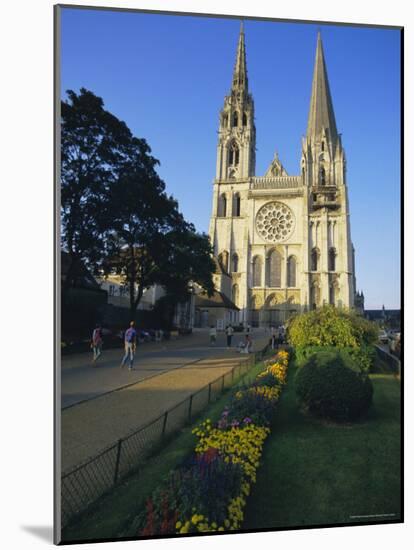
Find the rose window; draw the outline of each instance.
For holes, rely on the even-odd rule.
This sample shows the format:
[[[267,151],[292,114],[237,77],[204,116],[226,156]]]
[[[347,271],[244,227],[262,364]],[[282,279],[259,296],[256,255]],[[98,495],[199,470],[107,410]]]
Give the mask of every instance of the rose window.
[[[286,240],[291,234],[293,230],[295,221],[292,210],[284,204],[279,202],[272,202],[264,205],[258,212],[256,218],[256,227],[259,235],[267,241],[272,242],[276,242]]]

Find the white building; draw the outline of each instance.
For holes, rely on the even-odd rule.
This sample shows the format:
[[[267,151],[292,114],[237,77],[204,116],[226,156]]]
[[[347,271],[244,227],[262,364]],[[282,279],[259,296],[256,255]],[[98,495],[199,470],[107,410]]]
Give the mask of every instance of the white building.
[[[337,130],[320,35],[318,35],[307,132],[303,139],[299,175],[288,175],[276,154],[264,177],[255,177],[256,130],[254,120],[254,101],[248,87],[244,31],[241,27],[231,90],[220,113],[216,173],[213,191],[213,206],[209,232],[215,255],[222,268],[215,275],[216,288],[230,298],[241,310],[241,320],[255,326],[280,323],[296,312],[330,303],[337,306],[354,307],[355,277],[354,254],[350,233],[350,217],[347,190],[345,153]]]
[[[111,274],[106,277],[99,280],[101,289],[106,290],[108,294],[108,303],[115,306],[129,309],[130,305],[130,297],[128,287],[122,283],[122,280],[120,276],[115,274]],[[144,293],[138,306],[138,310],[148,310],[153,308],[157,300],[165,294],[163,287],[159,285],[154,285],[149,288],[144,290]]]

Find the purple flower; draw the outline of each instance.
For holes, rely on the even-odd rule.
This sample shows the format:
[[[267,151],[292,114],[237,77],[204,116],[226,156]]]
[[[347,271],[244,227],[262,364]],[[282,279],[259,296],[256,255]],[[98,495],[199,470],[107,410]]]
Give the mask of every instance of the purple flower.
[[[231,424],[232,427],[237,427],[239,426],[239,422],[237,420],[233,420]]]
[[[246,424],[252,423],[252,419],[248,417],[247,417],[245,418],[244,418],[243,422]]]

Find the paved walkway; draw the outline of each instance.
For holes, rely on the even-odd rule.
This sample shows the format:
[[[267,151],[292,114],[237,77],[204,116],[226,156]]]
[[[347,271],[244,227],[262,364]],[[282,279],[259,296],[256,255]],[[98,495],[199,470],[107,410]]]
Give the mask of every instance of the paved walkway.
[[[77,384],[83,379],[88,389],[81,394],[87,399],[63,409],[61,419],[62,447],[62,472],[67,471],[123,437],[161,415],[165,411],[230,370],[241,361],[248,360],[248,356],[238,353],[234,350],[196,346],[191,347],[191,339],[173,343],[167,350],[147,349],[148,357],[138,360],[136,371],[129,372],[125,369],[120,369],[119,365],[95,368],[78,363],[72,359],[72,365],[62,368],[62,391],[64,387],[64,373],[78,371]],[[263,349],[269,338],[262,333],[255,336],[255,350]],[[92,391],[92,379],[97,380],[106,367],[108,380],[103,384],[98,384],[98,390]],[[113,377],[116,377],[118,386],[114,386]],[[119,362],[119,350],[114,350]],[[81,374],[86,367],[87,375]],[[192,343],[197,343],[197,336]],[[76,392],[78,399],[81,392]],[[69,383],[66,379],[66,389]]]
[[[226,350],[224,334],[218,334],[217,347],[209,347],[208,342],[208,330],[202,330],[191,335],[181,337],[176,340],[159,343],[149,343],[138,346],[135,363],[135,370],[119,369],[120,362],[123,354],[122,348],[116,349],[104,350],[95,367],[92,366],[92,353],[75,354],[62,357],[61,384],[61,407],[66,408],[122,387],[182,366],[207,357],[233,357],[236,353],[235,349]],[[261,330],[256,330],[253,335],[254,349],[259,349],[265,339],[265,333]],[[233,346],[244,338],[242,334],[236,333],[233,337]]]

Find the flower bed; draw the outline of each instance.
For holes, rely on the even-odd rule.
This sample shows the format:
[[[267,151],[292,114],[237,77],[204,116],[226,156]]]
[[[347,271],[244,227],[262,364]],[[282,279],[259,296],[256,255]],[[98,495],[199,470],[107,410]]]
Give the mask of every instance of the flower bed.
[[[269,425],[274,409],[286,380],[288,361],[288,353],[281,350],[278,354],[265,362],[265,368],[250,385],[238,389],[231,397],[218,422],[214,424],[208,419],[193,430],[197,440],[194,454],[178,468],[171,472],[160,488],[153,493],[147,503],[146,510],[139,522],[143,525],[138,534],[142,536],[231,531],[240,529],[243,519],[243,511],[252,485],[256,480],[256,474],[265,440],[270,432]]]

